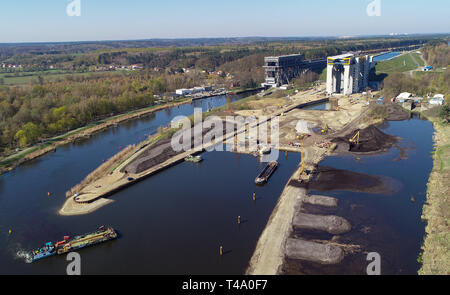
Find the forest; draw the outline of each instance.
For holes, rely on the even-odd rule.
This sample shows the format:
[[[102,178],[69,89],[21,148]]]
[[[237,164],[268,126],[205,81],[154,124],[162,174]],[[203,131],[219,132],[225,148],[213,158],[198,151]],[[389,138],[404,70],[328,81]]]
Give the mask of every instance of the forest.
[[[437,93],[444,94],[447,101],[448,102],[450,91],[450,70],[447,68],[450,60],[450,52],[449,47],[446,42],[432,42],[431,44],[424,46],[421,50],[426,61],[436,69],[436,71],[426,72],[416,72],[412,75],[408,75],[403,73],[396,73],[390,74],[383,80],[383,94],[388,97],[394,97],[403,92],[408,92],[413,93],[419,96],[423,96],[432,95]]]
[[[98,42],[60,44],[0,45],[0,64],[16,63],[21,65],[20,69],[1,68],[0,73],[11,75],[28,74],[35,78],[22,85],[1,85],[4,78],[0,76],[0,155],[8,155],[14,148],[32,145],[42,140],[68,131],[109,116],[154,105],[156,99],[179,88],[207,85],[218,85],[229,88],[237,87],[244,88],[256,87],[264,80],[263,56],[297,53],[303,53],[307,59],[320,58],[350,50],[381,50],[396,46],[420,45],[436,37],[418,37],[414,38],[375,38],[340,40],[306,40],[278,39],[269,41],[263,38],[248,39],[204,40],[177,41],[180,46],[168,46],[169,41]],[[131,65],[142,64],[142,68],[136,71],[104,72],[94,71],[99,67]],[[68,74],[60,74],[53,80],[42,74],[51,67]],[[297,80],[296,83],[302,85],[316,79],[314,74]],[[430,48],[428,55],[432,58],[437,54]],[[86,72],[86,75],[74,75],[78,72]]]

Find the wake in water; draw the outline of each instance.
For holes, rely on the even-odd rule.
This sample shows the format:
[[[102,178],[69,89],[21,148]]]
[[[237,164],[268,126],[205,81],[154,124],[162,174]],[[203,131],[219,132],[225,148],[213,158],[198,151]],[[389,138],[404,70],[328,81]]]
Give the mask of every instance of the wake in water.
[[[17,251],[16,255],[16,259],[23,259],[26,263],[30,263],[32,262],[32,258],[30,254],[30,253],[27,252],[23,250],[18,250],[20,251]]]

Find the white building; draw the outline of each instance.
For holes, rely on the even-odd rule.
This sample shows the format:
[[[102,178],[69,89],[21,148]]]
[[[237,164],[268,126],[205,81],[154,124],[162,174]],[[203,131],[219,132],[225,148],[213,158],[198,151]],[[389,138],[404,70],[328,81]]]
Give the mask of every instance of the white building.
[[[374,67],[373,56],[365,55],[358,55],[354,53],[347,53],[342,55],[327,57],[327,81],[326,88],[328,94],[339,93],[346,95],[363,91],[368,87],[369,73],[372,67]]]
[[[193,90],[192,92],[192,89],[177,89],[176,92],[176,94],[181,95],[185,95],[192,94]]]
[[[444,95],[440,94],[436,94],[429,102],[430,104],[435,105],[443,105],[445,101],[444,99]]]

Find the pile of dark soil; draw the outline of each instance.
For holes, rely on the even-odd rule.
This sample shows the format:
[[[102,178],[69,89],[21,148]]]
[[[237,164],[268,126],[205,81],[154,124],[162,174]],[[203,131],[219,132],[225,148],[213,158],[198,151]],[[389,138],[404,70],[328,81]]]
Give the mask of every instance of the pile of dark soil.
[[[339,145],[343,145],[349,147],[346,149],[352,152],[360,152],[358,153],[371,152],[384,151],[389,149],[394,144],[398,141],[398,138],[384,133],[374,126],[370,126],[364,129],[358,129],[342,137],[334,138],[336,139],[331,140]],[[360,132],[359,143],[358,145],[353,145],[350,150],[350,144],[349,140],[358,132]]]
[[[363,174],[334,168],[321,166],[314,172],[316,174],[312,181],[307,183],[303,182],[301,183],[296,180],[291,180],[289,184],[290,185],[298,187],[303,187],[309,190],[322,191],[331,191],[335,190],[342,191],[346,191],[361,192],[375,194],[392,194],[396,192],[401,185],[398,181],[388,177]]]
[[[173,150],[171,142],[172,140],[171,138],[160,141],[150,147],[145,151],[136,159],[124,169],[128,172],[137,174],[149,169],[168,160],[173,157],[184,152],[185,151],[177,151]],[[194,148],[194,142],[195,134],[194,127],[185,131],[191,135],[191,143],[190,148]],[[205,128],[201,130],[201,137],[203,138],[212,128]],[[226,127],[224,122],[223,129],[223,133],[225,133]],[[188,147],[184,147],[187,151]]]

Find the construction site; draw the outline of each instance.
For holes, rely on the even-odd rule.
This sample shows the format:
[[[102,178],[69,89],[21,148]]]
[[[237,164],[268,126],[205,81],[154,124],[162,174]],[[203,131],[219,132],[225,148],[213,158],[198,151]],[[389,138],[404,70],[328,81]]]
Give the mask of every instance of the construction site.
[[[222,138],[216,138],[212,144],[219,142],[234,146],[232,150],[237,150],[237,136],[242,132],[247,139],[258,128],[258,124],[246,125],[244,129],[238,129],[233,121],[225,120],[226,116],[252,116],[268,118],[266,123],[270,125],[273,118],[279,118],[279,140],[273,142],[269,136],[268,146],[281,152],[295,152],[299,154],[299,166],[286,185],[271,216],[265,229],[261,235],[247,270],[247,274],[266,274],[289,273],[290,266],[285,261],[310,261],[316,263],[337,264],[344,258],[344,250],[352,245],[341,245],[331,242],[319,242],[298,237],[298,230],[313,230],[334,235],[350,231],[351,225],[343,216],[318,214],[320,208],[334,208],[338,200],[326,196],[310,195],[309,191],[314,190],[327,191],[329,184],[344,190],[359,191],[374,193],[390,193],[392,189],[390,182],[382,178],[321,167],[318,164],[330,155],[357,155],[382,153],[397,143],[399,139],[384,133],[374,126],[385,119],[400,120],[407,118],[406,114],[394,105],[380,106],[368,95],[355,94],[344,97],[327,97],[325,83],[301,92],[288,98],[261,98],[257,96],[246,101],[246,109],[233,108],[233,103],[227,110],[221,109],[211,113],[222,117],[225,125],[230,124],[234,125],[232,133],[224,132]],[[169,139],[156,136],[136,147],[131,156],[103,175],[76,191],[70,191],[68,199],[59,213],[63,215],[77,215],[90,213],[111,202],[108,196],[162,170],[184,161],[187,156],[197,154],[205,150],[206,146],[182,152],[173,152]],[[328,110],[307,110],[303,108],[316,104],[330,104]],[[194,140],[196,128],[185,130]],[[242,152],[261,156],[253,150],[247,150]],[[206,134],[209,130],[202,130],[202,135]],[[307,207],[315,210],[306,210]]]

